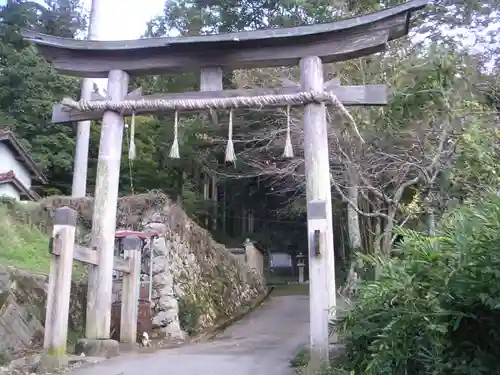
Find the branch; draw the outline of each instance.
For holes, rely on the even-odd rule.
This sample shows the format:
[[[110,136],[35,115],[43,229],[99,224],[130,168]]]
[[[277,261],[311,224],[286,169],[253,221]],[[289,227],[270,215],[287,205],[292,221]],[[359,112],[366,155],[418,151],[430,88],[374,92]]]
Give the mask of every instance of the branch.
[[[340,187],[335,181],[336,180],[332,179],[331,178],[332,184],[341,197],[343,201],[353,208],[357,213],[366,217],[380,217],[388,220],[389,218],[388,216],[380,212],[368,213],[363,211],[359,209],[359,207],[346,196]]]
[[[400,185],[396,191],[394,195],[393,201],[396,203],[399,203],[405,190],[409,187],[416,184],[420,181],[420,177],[418,176]]]

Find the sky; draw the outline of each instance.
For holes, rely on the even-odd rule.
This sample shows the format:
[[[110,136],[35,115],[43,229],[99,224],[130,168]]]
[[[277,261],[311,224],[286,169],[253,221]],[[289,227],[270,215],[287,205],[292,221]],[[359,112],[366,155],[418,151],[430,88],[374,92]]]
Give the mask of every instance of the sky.
[[[98,21],[98,27],[96,32],[100,40],[123,40],[138,39],[144,32],[146,27],[146,23],[152,18],[162,12],[165,0],[95,0],[99,2]],[[85,7],[89,11],[92,0],[84,0]],[[104,21],[103,17],[110,18]],[[137,6],[138,1],[142,6]]]
[[[96,13],[97,20],[95,34],[99,40],[131,40],[140,38],[146,30],[146,23],[152,18],[162,12],[164,6],[165,0],[139,0],[143,6],[137,6],[137,0],[93,0],[98,2],[98,9]],[[107,83],[107,79],[93,79],[101,91],[105,90]],[[90,11],[92,0],[84,0],[83,2],[86,9]]]
[[[99,16],[98,29],[99,39],[104,40],[123,40],[138,39],[144,32],[146,27],[146,23],[152,18],[162,12],[165,0],[97,0],[99,3]],[[83,0],[85,7],[89,12],[92,0]],[[0,5],[4,5],[7,0],[0,0]],[[42,4],[43,0],[34,0]],[[142,6],[136,6],[139,1]],[[107,20],[102,19],[110,17]]]

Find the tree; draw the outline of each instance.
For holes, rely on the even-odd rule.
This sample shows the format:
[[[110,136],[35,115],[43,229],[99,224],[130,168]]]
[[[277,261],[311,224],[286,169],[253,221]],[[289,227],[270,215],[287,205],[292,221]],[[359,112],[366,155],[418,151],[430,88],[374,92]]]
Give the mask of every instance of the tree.
[[[39,55],[34,47],[22,41],[19,32],[20,28],[29,28],[59,36],[72,37],[80,30],[85,29],[85,18],[77,1],[55,0],[42,5],[36,2],[11,0],[0,9],[1,27],[0,54],[0,111],[3,117],[9,119],[9,125],[30,152],[50,181],[46,193],[61,193],[70,190],[72,163],[72,157],[74,150],[74,142],[72,129],[66,125],[51,125],[52,105],[65,96],[78,96],[79,81],[73,78],[58,75]]]

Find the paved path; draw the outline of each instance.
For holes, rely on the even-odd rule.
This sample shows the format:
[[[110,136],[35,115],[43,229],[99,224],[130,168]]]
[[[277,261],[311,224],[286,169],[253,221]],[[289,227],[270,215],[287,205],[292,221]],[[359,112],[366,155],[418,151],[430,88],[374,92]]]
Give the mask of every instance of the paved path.
[[[85,367],[70,373],[74,375],[216,375],[287,375],[294,374],[288,363],[294,355],[296,350],[308,342],[309,312],[308,297],[299,295],[271,297],[258,309],[220,334],[211,342],[188,345],[179,348],[159,350],[153,353],[125,355],[99,363],[91,367]]]

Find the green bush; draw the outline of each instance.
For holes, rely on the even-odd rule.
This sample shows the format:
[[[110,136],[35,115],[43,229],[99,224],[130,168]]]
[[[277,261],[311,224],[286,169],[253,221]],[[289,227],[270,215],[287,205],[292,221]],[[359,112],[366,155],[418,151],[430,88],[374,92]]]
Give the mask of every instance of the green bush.
[[[428,237],[408,230],[402,231],[405,240],[397,249],[393,259],[383,262],[373,258],[364,260],[379,264],[381,276],[377,282],[362,284],[356,306],[334,325],[346,342],[346,360],[339,372],[367,375],[418,375],[422,374],[443,375],[500,374],[500,198],[492,196],[489,201],[475,207],[463,207],[444,218],[437,237]]]
[[[303,367],[307,365],[309,363],[310,359],[310,352],[308,347],[303,347],[305,348],[300,348],[296,353],[294,357],[290,360],[290,363],[291,367],[296,368]]]
[[[187,297],[179,298],[178,304],[179,310],[179,322],[182,330],[187,333],[191,336],[196,334],[199,330],[199,321],[201,314],[199,306],[194,302]]]

